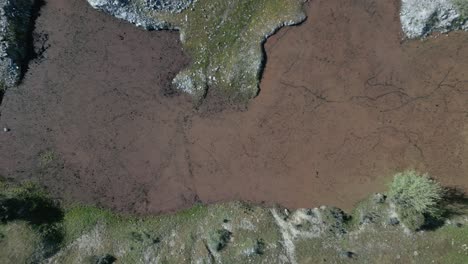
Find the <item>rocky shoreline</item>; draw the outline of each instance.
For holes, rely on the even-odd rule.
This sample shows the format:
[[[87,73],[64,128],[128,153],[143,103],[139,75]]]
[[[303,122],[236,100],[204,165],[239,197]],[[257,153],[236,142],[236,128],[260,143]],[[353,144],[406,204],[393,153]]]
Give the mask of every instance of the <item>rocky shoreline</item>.
[[[424,37],[434,32],[439,32],[444,33],[457,30],[468,30],[468,14],[463,14],[468,5],[468,1],[458,0],[402,0],[400,16],[403,32],[405,33],[406,37],[411,39]]]
[[[34,20],[35,10],[41,1],[31,0],[2,0],[0,4],[0,75],[2,80],[1,87],[4,89],[17,85],[20,81],[26,70],[28,61],[33,54],[32,32]]]
[[[182,4],[188,1],[181,0],[179,5],[173,3],[168,6],[165,5],[161,7],[157,4],[153,5],[151,0],[141,1],[127,1],[119,0],[121,1],[91,0],[87,0],[92,7],[115,17],[129,22],[147,30],[161,30],[174,29],[171,25],[166,22],[148,16],[145,14],[149,11],[175,10],[172,12],[180,12],[187,6]]]
[[[203,22],[210,24],[219,12],[226,13],[228,8],[237,8],[241,11],[242,6],[233,7],[232,4],[224,6],[212,6],[203,1],[191,0],[138,0],[134,1],[120,0],[115,1],[107,0],[87,0],[92,7],[113,16],[149,30],[181,30],[181,41],[186,44],[185,48],[194,58],[194,65],[179,73],[173,81],[174,87],[190,94],[198,101],[202,100],[209,87],[215,87],[223,91],[226,97],[248,99],[256,96],[258,92],[258,83],[261,76],[264,58],[260,46],[262,42],[279,28],[301,22],[306,18],[304,14],[289,15],[275,22],[264,22],[265,26],[256,34],[251,35],[239,42],[240,47],[226,57],[210,48],[210,42],[217,40],[223,42],[223,38],[211,33],[208,24],[199,29],[195,23]],[[7,88],[17,85],[27,69],[28,61],[34,56],[32,33],[35,16],[42,2],[41,0],[1,0],[0,5],[0,72],[1,80],[0,89],[3,93]],[[405,37],[411,39],[422,38],[434,32],[440,32],[444,33],[456,30],[468,30],[468,4],[462,0],[402,0],[400,18]],[[191,44],[187,39],[187,34],[193,35],[194,30],[207,30],[206,40],[200,40]],[[232,32],[223,32],[218,30],[219,35],[233,34],[237,39],[246,34],[244,29],[237,29]],[[223,51],[228,52],[233,43],[224,43]],[[205,12],[206,7],[212,9],[214,18],[210,18],[209,12]],[[200,36],[189,36],[188,38],[199,38]],[[247,25],[249,29],[255,26]],[[194,44],[198,45],[194,51]],[[202,12],[195,10],[200,8]],[[218,25],[219,28],[224,22]]]

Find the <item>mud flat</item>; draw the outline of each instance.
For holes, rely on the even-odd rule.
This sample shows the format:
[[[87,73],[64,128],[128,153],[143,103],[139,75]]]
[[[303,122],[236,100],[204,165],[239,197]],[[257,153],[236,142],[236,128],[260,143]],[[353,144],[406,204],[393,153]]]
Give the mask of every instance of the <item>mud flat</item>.
[[[468,76],[468,34],[459,32],[431,37],[423,41],[403,41],[399,15],[399,1],[361,1],[316,0],[306,5],[308,20],[300,26],[281,30],[266,43],[267,62],[258,96],[243,110],[231,107],[214,93],[209,93],[203,105],[195,110],[189,98],[170,89],[173,77],[190,62],[183,53],[176,32],[146,32],[94,10],[83,0],[66,1],[48,0],[37,23],[37,33],[48,34],[50,47],[42,59],[34,64],[20,87],[8,90],[1,106],[0,127],[8,127],[12,131],[0,134],[0,176],[19,180],[32,179],[48,187],[53,194],[66,199],[101,205],[123,211],[145,214],[175,210],[200,201],[208,203],[239,199],[268,204],[277,203],[291,208],[310,207],[327,204],[347,209],[371,192],[383,190],[388,176],[409,167],[428,172],[446,185],[456,185],[468,190]]]

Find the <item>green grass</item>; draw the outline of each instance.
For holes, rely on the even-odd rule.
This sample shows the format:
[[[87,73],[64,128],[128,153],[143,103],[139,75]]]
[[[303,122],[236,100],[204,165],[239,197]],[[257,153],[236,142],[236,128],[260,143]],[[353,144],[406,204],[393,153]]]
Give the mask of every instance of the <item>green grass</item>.
[[[46,150],[40,153],[39,154],[39,162],[41,167],[45,167],[51,164],[55,161],[57,160],[57,154],[52,150]]]
[[[0,263],[33,263],[38,257],[38,250],[41,246],[41,236],[29,225],[23,221],[18,221],[13,223],[0,225]]]
[[[241,203],[230,203],[232,204],[207,206],[198,205],[179,213],[157,217],[136,218],[116,215],[106,210],[83,206],[76,206],[66,211],[62,227],[65,235],[63,246],[64,250],[55,257],[56,261],[63,263],[76,263],[98,256],[109,254],[116,256],[123,263],[143,263],[142,256],[146,255],[154,257],[158,255],[162,263],[184,263],[189,259],[210,259],[209,247],[214,255],[221,254],[224,260],[229,260],[233,263],[240,259],[267,257],[273,259],[277,257],[276,252],[270,249],[271,245],[276,243],[280,238],[275,225],[271,220],[259,222],[259,220],[266,219],[269,214],[268,210],[255,207],[251,210],[246,209],[245,205]],[[227,233],[226,225],[232,226],[234,242],[228,237],[218,235]],[[92,245],[96,243],[100,245],[85,253],[79,248],[85,245]],[[244,221],[255,224],[257,231],[246,229]],[[220,242],[225,243],[221,251],[217,246]],[[242,222],[240,216],[244,217]]]
[[[23,263],[18,259],[41,259],[50,256],[56,252],[62,241],[62,232],[60,224],[62,220],[63,214],[61,210],[55,202],[43,191],[32,183],[26,183],[21,186],[10,185],[4,182],[0,182],[0,221],[2,222],[1,229],[8,231],[2,243],[6,243],[5,247],[13,247],[17,244],[21,244],[18,248],[24,247],[24,250],[15,251],[9,255],[7,251],[1,254],[0,259],[6,258],[13,263]],[[15,231],[14,235],[10,235],[9,230]],[[32,246],[35,250],[25,250]],[[34,251],[33,256],[31,251]]]
[[[276,30],[286,24],[295,24],[305,20],[305,15],[302,9],[303,0],[239,0],[235,1],[215,0],[199,0],[189,8],[178,14],[150,13],[146,14],[160,21],[165,21],[180,29],[182,43],[185,50],[192,58],[192,65],[177,75],[174,81],[176,86],[192,94],[197,101],[202,100],[208,88],[213,88],[219,93],[234,101],[244,102],[257,95],[259,82],[264,58],[262,45],[264,40]]]
[[[116,258],[119,263],[148,263],[157,259],[161,263],[212,263],[216,262],[231,263],[280,263],[290,256],[283,236],[286,229],[278,223],[268,208],[236,202],[206,206],[198,205],[178,213],[159,216],[138,217],[121,215],[107,210],[89,206],[77,205],[68,207],[57,216],[56,207],[46,193],[30,183],[18,186],[0,182],[0,215],[3,220],[0,224],[0,263],[32,263],[47,259],[53,263],[93,263],[100,257],[108,255]],[[447,202],[448,214],[444,215],[451,221],[432,230],[407,233],[401,225],[390,225],[388,221],[391,215],[390,200],[375,195],[361,202],[351,214],[351,218],[345,216],[337,209],[328,207],[302,212],[296,216],[314,216],[317,221],[301,220],[297,222],[294,211],[288,214],[280,209],[276,209],[280,216],[293,225],[294,232],[303,232],[292,239],[294,246],[293,256],[298,263],[345,263],[351,261],[359,263],[465,263],[468,258],[468,200],[458,192],[453,192]],[[313,236],[308,235],[318,224],[322,231]],[[353,260],[348,258],[348,252],[352,252]]]

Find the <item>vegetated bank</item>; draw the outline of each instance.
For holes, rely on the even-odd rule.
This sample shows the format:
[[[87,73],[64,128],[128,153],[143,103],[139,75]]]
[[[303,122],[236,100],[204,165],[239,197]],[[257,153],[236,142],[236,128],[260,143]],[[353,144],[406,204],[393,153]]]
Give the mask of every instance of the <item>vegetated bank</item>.
[[[86,206],[74,205],[63,210],[43,192],[29,184],[19,187],[2,184],[0,198],[2,223],[0,227],[0,260],[9,263],[114,263],[196,263],[341,263],[353,260],[362,263],[465,263],[468,258],[468,210],[467,199],[460,193],[445,190],[432,180],[413,171],[407,171],[396,175],[388,194],[375,194],[359,204],[350,215],[337,208],[323,206],[319,208],[292,211],[282,208],[266,208],[238,202],[206,206],[200,205],[176,214],[154,217],[140,218],[118,215],[106,210]],[[423,220],[417,225],[407,226],[414,224],[411,214]],[[428,213],[436,211],[441,212],[436,216]]]
[[[142,0],[121,2],[108,0],[87,0],[92,6],[118,18],[123,19],[150,30],[158,29],[176,29],[180,31],[180,38],[185,50],[192,58],[191,65],[176,76],[173,82],[175,87],[192,95],[198,103],[206,94],[209,88],[213,88],[230,99],[237,101],[244,102],[258,94],[260,80],[265,58],[262,45],[266,38],[282,27],[297,24],[303,21],[306,17],[302,7],[304,0],[242,0],[238,1],[212,0],[157,2]]]

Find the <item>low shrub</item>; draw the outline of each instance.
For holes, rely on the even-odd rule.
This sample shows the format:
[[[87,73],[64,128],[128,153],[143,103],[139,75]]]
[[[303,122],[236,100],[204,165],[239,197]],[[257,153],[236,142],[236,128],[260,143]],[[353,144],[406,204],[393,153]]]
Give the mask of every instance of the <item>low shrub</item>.
[[[396,207],[396,210],[399,217],[403,224],[412,230],[418,230],[424,225],[429,218],[436,219],[440,218],[442,214],[441,204],[444,194],[444,189],[435,181],[429,178],[428,174],[420,174],[413,170],[408,170],[401,173],[396,174],[393,181],[390,186],[389,191],[389,197]]]

